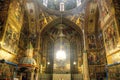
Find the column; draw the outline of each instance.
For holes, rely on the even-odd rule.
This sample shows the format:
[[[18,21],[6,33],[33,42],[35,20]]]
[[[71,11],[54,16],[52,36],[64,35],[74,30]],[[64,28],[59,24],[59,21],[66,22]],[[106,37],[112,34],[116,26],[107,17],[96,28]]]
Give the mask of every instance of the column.
[[[39,72],[39,70],[37,68],[35,75],[35,80],[38,80]]]
[[[31,79],[29,80],[34,80],[34,69],[32,69],[31,72]]]
[[[83,59],[83,80],[90,80],[89,73],[88,63],[87,54],[86,46],[85,33],[83,28],[83,36],[84,46]]]
[[[83,76],[84,80],[90,80],[89,74],[88,61],[87,56],[87,52],[85,50],[83,53]]]
[[[22,80],[22,73],[20,73],[20,80]]]
[[[28,71],[28,80],[34,80],[34,69],[30,69],[30,71]]]

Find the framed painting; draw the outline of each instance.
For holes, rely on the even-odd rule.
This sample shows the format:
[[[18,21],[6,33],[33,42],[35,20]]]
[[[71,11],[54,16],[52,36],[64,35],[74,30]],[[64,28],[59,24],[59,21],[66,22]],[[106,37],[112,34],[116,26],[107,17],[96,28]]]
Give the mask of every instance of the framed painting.
[[[112,53],[111,51],[115,49],[117,47],[118,41],[118,36],[117,27],[115,23],[115,20],[112,20],[108,25],[107,23],[105,30],[103,32],[105,45],[106,46],[107,54],[108,55]]]

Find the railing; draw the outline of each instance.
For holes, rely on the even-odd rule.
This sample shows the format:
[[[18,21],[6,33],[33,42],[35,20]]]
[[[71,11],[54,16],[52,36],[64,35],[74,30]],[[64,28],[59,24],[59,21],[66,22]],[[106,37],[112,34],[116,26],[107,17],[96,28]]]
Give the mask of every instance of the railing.
[[[83,80],[83,75],[81,74],[72,74],[71,76],[71,80]]]
[[[52,80],[52,74],[42,74],[41,73],[40,78],[39,80]]]
[[[83,80],[83,75],[81,74],[42,74],[41,73],[40,78],[39,80]]]

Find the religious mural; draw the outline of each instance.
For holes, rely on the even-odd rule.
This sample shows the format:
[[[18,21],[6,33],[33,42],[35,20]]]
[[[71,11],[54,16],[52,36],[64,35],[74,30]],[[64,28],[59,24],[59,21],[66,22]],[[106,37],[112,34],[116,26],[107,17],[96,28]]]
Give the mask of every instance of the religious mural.
[[[93,52],[93,51],[88,54],[88,61],[89,65],[99,65],[107,63],[106,62],[106,56],[105,58],[106,54],[105,56],[105,50],[101,50],[98,52]]]
[[[115,21],[111,21],[110,24],[109,23],[106,27],[108,28],[105,29],[103,35],[104,33],[104,39],[106,46],[106,50],[108,51],[107,55],[109,55],[111,50],[115,49],[117,45],[118,41],[117,28],[116,29]]]
[[[7,79],[7,80],[11,80],[12,79],[13,71],[12,67],[8,65],[5,63],[0,63],[0,80]]]
[[[113,9],[112,2],[112,0],[98,0],[99,4],[98,4],[100,12],[100,16],[101,26],[102,28],[103,26],[110,17],[111,14]]]
[[[98,57],[96,52],[90,52],[88,56],[88,63],[89,65],[93,65],[97,64]]]
[[[84,18],[84,14],[82,13],[78,13],[80,14],[70,15],[65,18],[67,18],[73,22],[78,26],[81,28],[82,28],[82,26]]]
[[[17,53],[18,44],[20,32],[22,24],[23,16],[21,8],[21,5],[19,1],[11,1],[10,7],[9,10],[8,20],[6,24],[6,30],[4,38],[4,42],[5,44],[1,47],[3,47],[7,50],[13,53]]]
[[[44,13],[41,12],[39,15],[39,23],[40,31],[48,22]]]
[[[109,68],[108,69],[109,74],[108,75],[109,80],[119,80],[120,78],[120,65],[115,65],[117,66],[112,66]]]
[[[41,11],[39,15],[39,23],[38,21],[39,25],[39,29],[41,30],[43,28],[49,23],[53,21],[53,19],[56,19],[58,17],[51,15],[50,15],[47,13]]]
[[[4,47],[8,49],[10,51],[14,53],[17,53],[17,47],[19,46],[17,46],[19,38],[19,34],[18,33],[14,31],[14,28],[13,30],[10,24],[8,24],[6,34],[4,40],[5,43]]]
[[[96,49],[96,38],[94,34],[89,35],[87,36],[88,38],[88,45],[89,49]]]
[[[119,1],[115,0],[113,0],[114,7],[115,11],[115,16],[117,21],[119,34],[120,34],[120,26],[119,28],[120,24],[120,9],[119,5],[120,5]]]
[[[4,27],[8,13],[7,15],[8,12],[9,6],[10,1],[8,0],[0,0],[0,35],[1,33],[0,38],[2,37]],[[3,14],[4,14],[4,15],[3,16]]]
[[[20,37],[19,42],[19,47],[23,49],[26,49],[27,44],[29,35],[29,26],[27,13],[25,10],[24,15],[24,19],[23,23],[24,21],[23,26],[21,29]]]
[[[99,1],[101,10],[101,16],[104,18],[108,13],[108,9],[106,1],[108,0],[101,0]]]
[[[108,63],[107,62],[106,58],[106,54],[105,49],[101,49],[98,54],[98,58],[97,63],[101,65],[104,64]]]
[[[37,29],[32,29],[36,26],[38,25],[35,24],[36,18],[35,20],[36,15],[35,12],[35,8],[34,3],[30,2],[27,2],[26,4],[27,10],[27,14],[29,25],[28,23],[29,29],[29,31],[34,34],[35,34],[36,30]]]
[[[88,48],[89,48],[89,50],[91,50],[90,53],[88,54],[88,63],[89,63],[89,65],[101,65],[101,64],[105,64],[106,63],[106,55],[105,54],[107,54],[105,53],[104,45],[103,44],[104,44],[104,41],[103,41],[103,35],[101,31],[99,31],[98,35],[99,34],[98,37],[95,37],[95,35],[94,34],[88,35]],[[97,39],[96,39],[97,38]]]
[[[20,47],[24,49],[26,49],[27,43],[28,39],[27,41],[28,38],[29,37],[24,34],[26,33],[22,33],[20,34],[19,47]],[[23,31],[22,30],[22,32],[23,32]]]
[[[103,43],[104,45],[103,34],[101,33],[99,33],[97,40],[98,43],[97,44],[99,49],[103,48],[104,47]]]
[[[0,34],[2,34],[3,29],[3,25],[5,21],[5,19],[2,19],[2,16],[0,16]]]

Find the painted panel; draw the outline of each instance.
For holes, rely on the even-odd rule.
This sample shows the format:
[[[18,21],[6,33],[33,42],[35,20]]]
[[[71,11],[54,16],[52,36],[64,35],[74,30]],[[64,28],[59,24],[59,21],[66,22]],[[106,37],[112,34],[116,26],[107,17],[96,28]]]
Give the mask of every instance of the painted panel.
[[[88,40],[88,45],[89,49],[96,49],[97,48],[96,43],[96,39],[95,34],[92,34],[87,36]]]
[[[112,54],[115,49],[116,49],[118,42],[118,35],[116,25],[114,20],[112,20],[107,26],[106,24],[106,28],[103,32],[105,45],[107,53],[107,55],[108,55]]]
[[[18,45],[19,37],[22,25],[23,21],[23,16],[21,7],[22,7],[19,1],[11,1],[8,15],[8,19],[6,25],[6,32],[5,32],[3,41],[4,45],[2,45],[2,47],[12,53],[16,54],[18,49]]]
[[[100,20],[101,28],[103,28],[105,24],[110,17],[114,12],[114,10],[112,4],[112,0],[98,0],[99,4],[98,4],[100,12]]]
[[[4,31],[6,21],[8,21],[6,19],[8,15],[8,13],[7,15],[9,7],[10,1],[8,0],[0,0],[0,39],[2,39]]]
[[[13,72],[13,67],[8,65],[4,63],[5,64],[0,64],[0,80],[10,80],[12,78]]]

